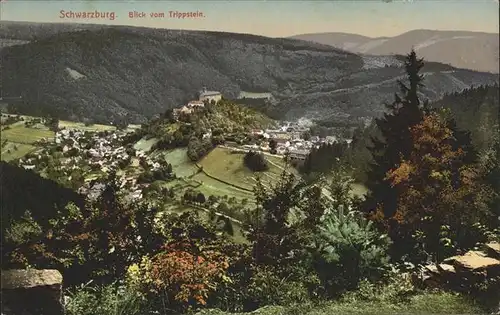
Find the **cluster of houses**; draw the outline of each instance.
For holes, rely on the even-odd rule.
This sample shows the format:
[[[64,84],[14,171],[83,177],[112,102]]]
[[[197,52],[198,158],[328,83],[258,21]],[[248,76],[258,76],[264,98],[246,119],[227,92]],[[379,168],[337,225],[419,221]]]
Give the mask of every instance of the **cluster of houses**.
[[[179,108],[174,109],[173,112],[174,118],[177,119],[179,115],[184,114],[184,115],[193,113],[197,108],[203,108],[205,105],[205,101],[210,103],[214,102],[215,103],[219,102],[222,98],[222,94],[217,91],[208,91],[205,86],[199,93],[199,100],[193,100],[189,102],[185,105]]]
[[[259,136],[267,140],[266,143],[260,146],[256,145],[244,145],[243,148],[251,150],[258,150],[266,152],[270,151],[270,147],[268,143],[272,141],[276,142],[276,153],[279,155],[283,155],[288,154],[290,159],[295,160],[304,161],[312,149],[318,147],[324,143],[334,143],[338,141],[338,138],[334,136],[329,136],[322,138],[315,136],[308,137],[307,140],[304,136],[309,129],[292,123],[285,123],[278,129],[270,129],[264,130],[256,129],[251,131],[252,136]],[[350,140],[346,140],[348,144],[352,141]]]
[[[79,169],[88,172],[99,171],[103,173],[109,173],[109,171],[123,169],[123,165],[128,166],[137,167],[141,164],[151,171],[159,170],[162,167],[160,162],[152,158],[144,152],[133,148],[126,148],[121,145],[126,132],[118,131],[98,133],[99,132],[87,132],[75,130],[62,129],[55,134],[54,144],[62,148],[63,157],[59,159],[57,167],[70,177],[73,170]],[[124,171],[117,172],[118,183],[127,193],[126,200],[132,201],[142,198],[142,190],[149,184],[138,184],[135,176]],[[85,183],[77,192],[87,195],[90,198],[96,198],[105,187],[100,181],[93,179],[89,174],[83,174],[87,177]],[[45,146],[43,150],[32,157],[25,158],[20,160],[20,166],[26,169],[36,169],[36,167],[43,158],[51,154],[51,146]]]

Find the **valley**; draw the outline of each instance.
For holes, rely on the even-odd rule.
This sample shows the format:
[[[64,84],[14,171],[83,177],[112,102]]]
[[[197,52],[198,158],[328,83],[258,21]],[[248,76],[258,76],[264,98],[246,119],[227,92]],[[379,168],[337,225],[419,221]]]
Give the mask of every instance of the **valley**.
[[[436,31],[417,29],[392,37],[372,37],[338,32],[272,37],[273,32],[304,32],[329,25],[339,31],[352,18],[350,29],[383,34],[383,29],[436,25],[446,19],[423,9],[438,5],[434,2],[382,1],[363,4],[364,16],[341,1],[311,3],[315,23],[305,21],[306,6],[297,11],[306,27],[296,27],[298,20],[283,10],[266,23],[239,19],[225,12],[233,3],[214,13],[217,3],[198,3],[200,31],[175,27],[189,20],[171,18],[167,28],[143,27],[138,17],[133,25],[112,25],[0,21],[0,184],[1,206],[2,315],[72,315],[233,314],[289,315],[437,313],[442,314],[500,314],[500,96],[498,72],[491,70],[498,62],[498,46],[490,34],[470,31]],[[493,3],[474,2],[466,12],[490,15]],[[205,31],[217,24],[238,23],[233,32]],[[249,26],[265,29],[266,36],[235,32]],[[0,8],[20,6],[20,2],[1,1]],[[141,2],[133,2],[133,12],[146,12]],[[271,2],[243,9],[245,16]],[[71,12],[88,12],[74,1]],[[391,8],[398,13],[387,24]],[[24,304],[24,294],[37,297]]]

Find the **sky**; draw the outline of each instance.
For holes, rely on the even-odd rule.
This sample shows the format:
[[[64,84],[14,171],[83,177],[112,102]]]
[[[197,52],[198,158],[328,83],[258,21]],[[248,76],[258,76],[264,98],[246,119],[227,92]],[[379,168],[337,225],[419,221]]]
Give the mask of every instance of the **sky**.
[[[84,1],[0,0],[0,20],[39,22],[68,22],[142,26],[159,28],[220,31],[257,34],[272,37],[283,37],[307,33],[336,32],[352,33],[372,37],[394,36],[415,29],[450,30],[465,30],[498,33],[499,25],[499,0],[338,0],[322,1],[318,0],[296,1],[277,0],[273,1],[257,0],[243,0],[221,1],[214,0],[192,1],[181,0],[175,1],[90,0]],[[68,12],[92,12],[96,10],[104,14],[104,18],[71,17]],[[146,15],[143,17],[130,17],[129,13],[135,11]],[[181,13],[194,12],[191,16],[172,14],[176,11]],[[160,16],[150,17],[151,12]]]

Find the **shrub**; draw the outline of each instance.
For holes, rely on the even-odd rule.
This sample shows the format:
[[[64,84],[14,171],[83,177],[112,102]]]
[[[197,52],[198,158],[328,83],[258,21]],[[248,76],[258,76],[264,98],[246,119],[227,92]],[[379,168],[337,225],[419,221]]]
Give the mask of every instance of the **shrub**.
[[[391,242],[387,235],[380,235],[375,227],[358,212],[350,210],[345,210],[341,209],[326,214],[320,226],[320,231],[317,236],[316,244],[317,248],[315,253],[316,269],[324,287],[329,295],[334,295],[345,290],[351,290],[357,288],[360,281],[366,278],[374,280],[382,276],[389,261],[387,253]]]
[[[268,267],[257,267],[247,287],[245,304],[252,309],[255,309],[267,305],[281,305],[300,304],[309,301],[309,294],[307,289],[302,282],[296,281],[289,281],[288,279],[280,277],[278,272]]]
[[[251,170],[255,172],[268,170],[269,168],[263,154],[256,152],[252,151],[248,151],[244,157],[244,164]]]
[[[215,290],[218,284],[227,280],[225,274],[228,267],[228,263],[227,259],[223,254],[213,251],[207,251],[197,254],[192,253],[193,248],[183,243],[175,243],[164,247],[163,251],[157,254],[150,259],[145,258],[141,265],[132,265],[128,270],[128,277],[131,284],[145,292],[152,292],[161,298],[161,305],[165,305],[170,311],[175,310],[185,310],[192,307],[196,308],[206,305],[209,297]]]
[[[143,309],[145,308],[145,304],[138,293],[126,287],[117,285],[107,285],[109,286],[91,287],[81,286],[79,289],[69,293],[65,300],[65,307],[68,315],[93,315],[97,314],[102,315],[135,315],[144,314]]]

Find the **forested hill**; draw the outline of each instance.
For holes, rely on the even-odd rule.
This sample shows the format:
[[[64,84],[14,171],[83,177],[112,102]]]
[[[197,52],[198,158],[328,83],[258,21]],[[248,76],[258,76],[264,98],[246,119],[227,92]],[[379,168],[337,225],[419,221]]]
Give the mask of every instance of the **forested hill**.
[[[487,147],[494,135],[493,133],[498,131],[493,126],[499,123],[500,109],[500,100],[499,96],[500,92],[498,84],[490,86],[481,86],[467,89],[459,93],[454,93],[447,95],[441,100],[434,103],[434,106],[449,108],[459,127],[465,130],[470,130],[474,141],[478,148],[483,148]]]
[[[367,116],[378,115],[384,110],[383,103],[392,100],[395,83],[404,73],[400,57],[373,57],[361,56],[328,46],[289,39],[276,39],[243,34],[122,27],[107,27],[100,29],[91,29],[53,34],[47,37],[37,38],[26,44],[6,47],[0,53],[3,64],[1,75],[4,96],[23,95],[24,103],[19,105],[22,112],[35,115],[52,114],[63,118],[79,120],[89,118],[97,122],[117,121],[127,114],[129,122],[143,122],[155,114],[162,113],[168,108],[177,107],[193,97],[201,87],[221,91],[226,98],[236,98],[241,91],[272,93],[277,101],[267,109],[280,118],[344,116],[348,115]],[[428,63],[424,69],[427,74],[426,87],[423,91],[428,98],[436,99],[448,92],[458,91],[473,85],[488,84],[498,80],[496,75],[456,69],[442,64]]]

